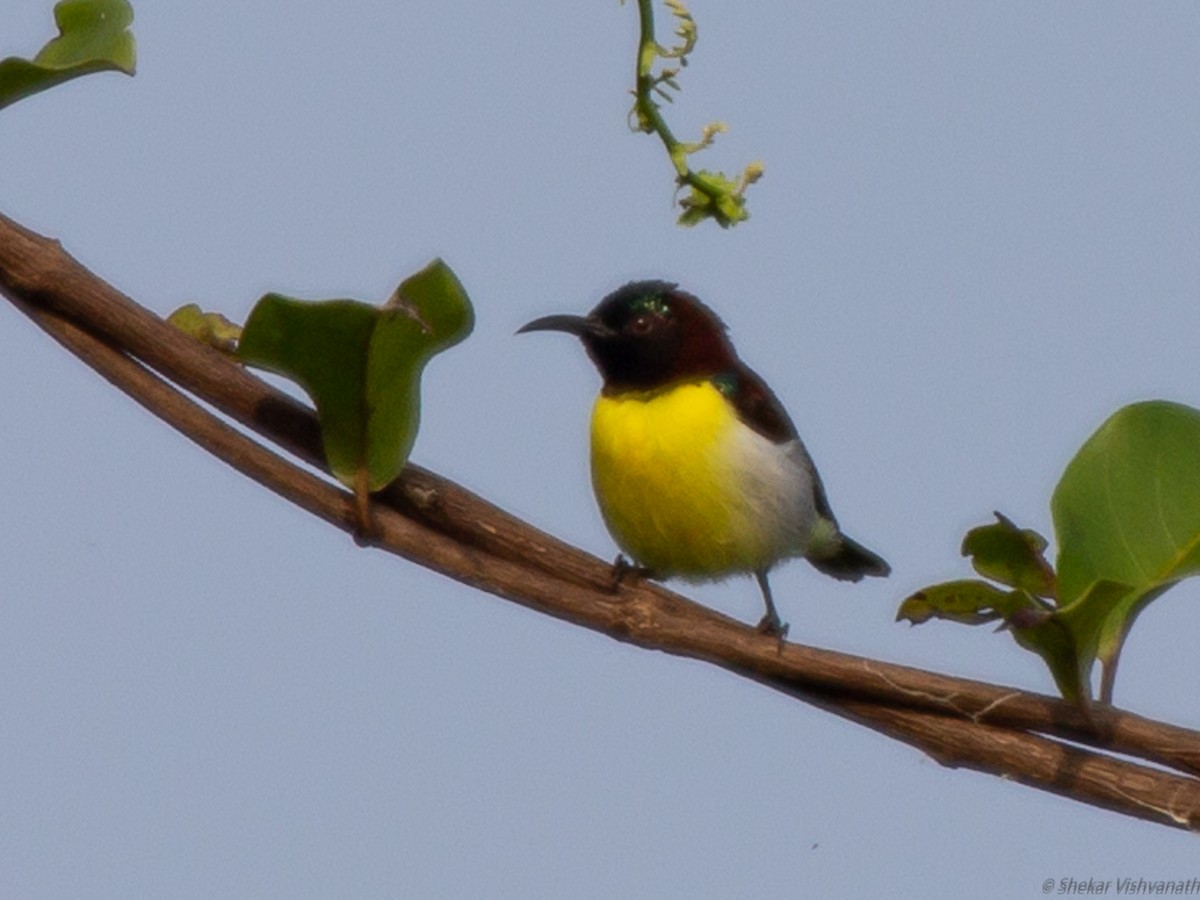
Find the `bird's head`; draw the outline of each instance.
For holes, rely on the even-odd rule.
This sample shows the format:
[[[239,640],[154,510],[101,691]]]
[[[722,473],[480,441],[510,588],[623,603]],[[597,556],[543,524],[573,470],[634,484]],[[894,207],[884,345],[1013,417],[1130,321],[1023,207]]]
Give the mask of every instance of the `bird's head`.
[[[562,331],[578,336],[604,379],[607,391],[650,390],[680,381],[730,371],[736,364],[736,355],[721,319],[697,298],[679,289],[675,284],[659,281],[636,281],[626,285],[605,297],[587,316],[555,315],[540,318],[523,326],[517,333],[544,330]]]

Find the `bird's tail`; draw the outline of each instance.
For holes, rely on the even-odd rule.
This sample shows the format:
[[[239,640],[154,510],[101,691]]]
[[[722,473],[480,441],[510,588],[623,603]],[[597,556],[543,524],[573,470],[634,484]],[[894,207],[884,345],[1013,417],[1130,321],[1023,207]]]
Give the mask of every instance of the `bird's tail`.
[[[891,566],[881,557],[844,535],[839,535],[837,543],[828,552],[818,555],[814,554],[807,557],[810,563],[821,572],[840,580],[857,582],[865,576],[886,577],[891,573]]]

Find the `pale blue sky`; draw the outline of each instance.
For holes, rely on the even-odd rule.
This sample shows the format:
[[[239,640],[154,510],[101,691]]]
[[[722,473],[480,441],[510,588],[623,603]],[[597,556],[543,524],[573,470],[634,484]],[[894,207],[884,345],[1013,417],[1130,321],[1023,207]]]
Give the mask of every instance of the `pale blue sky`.
[[[745,358],[771,382],[802,430],[846,530],[890,559],[893,578],[847,587],[794,562],[772,576],[781,612],[797,640],[1049,692],[1045,669],[1003,635],[934,623],[915,630],[892,622],[898,600],[922,584],[967,572],[956,551],[963,531],[997,510],[1049,533],[1048,497],[1066,461],[1106,415],[1130,400],[1159,397],[1200,405],[1200,77],[1200,8],[1193,3],[691,3],[702,38],[669,117],[682,138],[718,117],[732,127],[701,164],[732,170],[761,157],[768,174],[751,192],[752,221],[732,231],[675,228],[669,165],[656,141],[626,131],[637,13],[616,3],[136,2],[139,75],[89,77],[0,112],[0,211],[61,240],[85,264],[160,314],[192,300],[240,320],[263,292],[383,300],[401,278],[436,254],[455,267],[477,305],[477,333],[428,369],[424,426],[413,458],[601,557],[614,555],[587,484],[586,419],[598,378],[570,340],[512,334],[523,321],[551,312],[580,312],[633,276],[677,279],[721,312]],[[1040,897],[1045,878],[1200,877],[1195,838],[983,776],[946,770],[911,749],[703,665],[636,650],[460,586],[351,541],[216,462],[110,388],[3,303],[0,310],[0,809],[0,895],[15,897],[821,897]],[[1122,659],[1118,703],[1183,725],[1200,726],[1197,588],[1181,586],[1141,617]],[[49,0],[10,0],[0,11],[0,55],[34,52],[51,34]],[[749,622],[761,614],[754,583],[741,578],[691,594]]]

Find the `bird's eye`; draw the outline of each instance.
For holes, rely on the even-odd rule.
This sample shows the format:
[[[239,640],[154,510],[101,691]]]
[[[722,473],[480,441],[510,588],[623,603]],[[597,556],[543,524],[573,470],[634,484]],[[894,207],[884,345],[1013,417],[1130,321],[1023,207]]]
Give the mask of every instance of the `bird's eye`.
[[[651,331],[653,323],[650,316],[644,315],[639,315],[632,319],[629,326],[630,332],[635,335],[646,335]]]

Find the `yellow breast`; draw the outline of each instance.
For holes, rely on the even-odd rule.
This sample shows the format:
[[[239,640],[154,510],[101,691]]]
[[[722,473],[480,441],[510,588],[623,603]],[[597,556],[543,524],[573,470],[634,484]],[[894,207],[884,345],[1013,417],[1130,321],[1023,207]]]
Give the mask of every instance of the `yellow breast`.
[[[785,447],[773,444],[740,423],[734,410],[710,381],[680,385],[662,392],[598,397],[593,412],[591,433],[593,486],[606,524],[620,547],[640,564],[663,574],[703,579],[763,569],[781,557],[801,552],[811,526],[811,483],[798,475]]]

